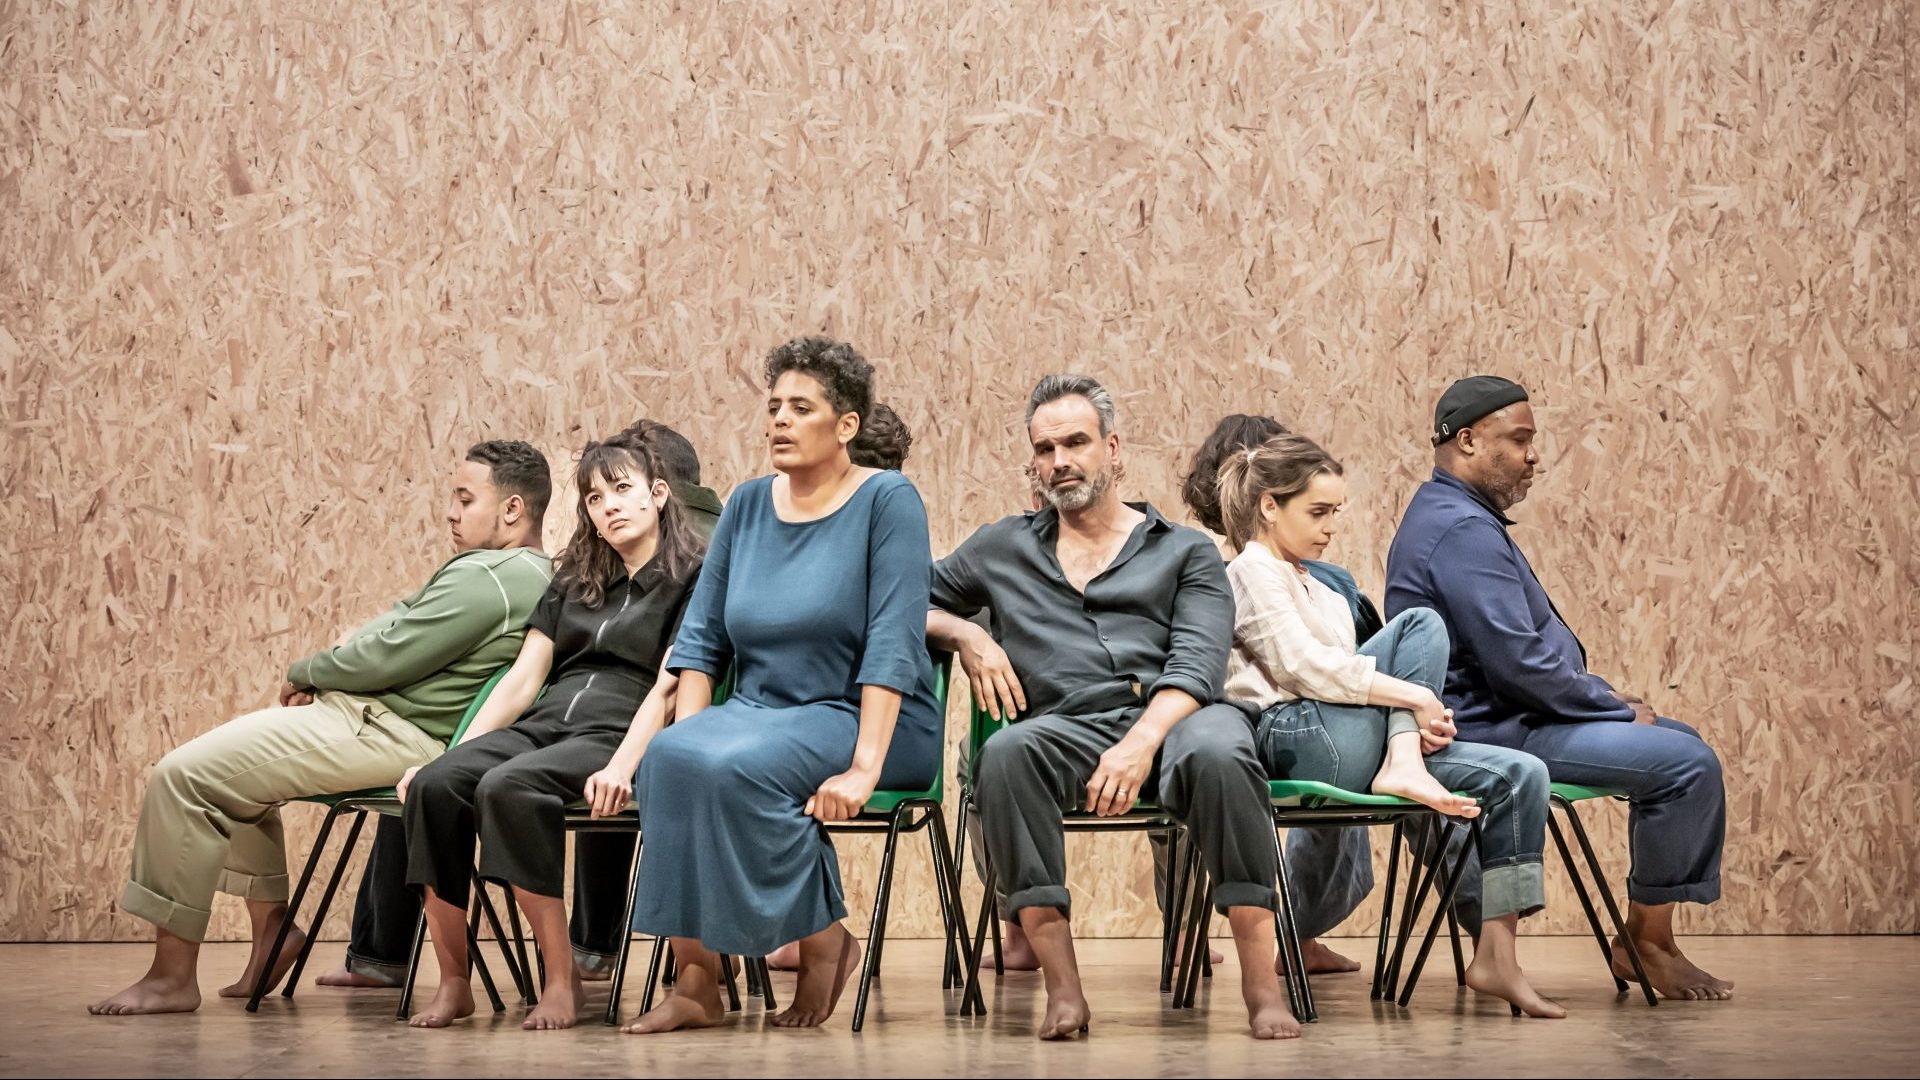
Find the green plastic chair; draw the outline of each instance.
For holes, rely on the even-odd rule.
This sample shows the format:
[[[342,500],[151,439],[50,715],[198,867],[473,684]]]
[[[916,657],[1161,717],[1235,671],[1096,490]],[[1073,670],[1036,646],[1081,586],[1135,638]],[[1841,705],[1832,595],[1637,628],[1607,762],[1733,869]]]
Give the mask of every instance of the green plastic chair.
[[[1441,829],[1441,847],[1460,823],[1424,805],[1396,797],[1349,791],[1324,782],[1305,780],[1270,780],[1268,785],[1275,830],[1275,849],[1281,905],[1276,915],[1276,928],[1291,1007],[1302,1023],[1318,1020],[1300,942],[1284,854],[1279,845],[1278,829],[1317,826],[1364,827],[1383,824],[1393,826],[1384,907],[1377,937],[1372,999],[1393,998],[1412,929],[1438,878],[1439,859],[1422,871],[1409,859],[1409,878],[1403,899],[1397,943],[1389,957],[1400,846],[1410,827]],[[1192,907],[1181,915],[1187,943],[1184,955],[1190,958],[1205,939],[1211,916],[1211,889],[1196,850],[1183,870],[1184,879],[1200,883],[1186,898]],[[1453,926],[1451,901],[1470,846],[1464,846],[1446,875],[1442,898],[1399,1000],[1403,1007],[1409,1000],[1443,917]],[[1192,1007],[1197,994],[1198,972],[1188,960],[1177,973],[1174,1008]],[[1464,963],[1455,931],[1453,940],[1456,976],[1464,982]],[[1465,825],[1477,837],[1477,821]]]
[[[923,830],[927,833],[943,927],[944,955],[941,986],[943,991],[963,986],[959,941],[964,925],[954,847],[944,814],[945,739],[930,787],[920,791],[876,790],[858,816],[846,822],[827,825],[829,834],[885,832],[886,838],[871,918],[869,937],[854,1008],[851,1031],[862,1031],[872,983],[879,976],[894,880],[895,859],[900,835]],[[935,697],[942,719],[946,712],[953,659],[942,654],[934,658]],[[770,984],[763,978],[760,987],[769,1009],[773,1007]]]
[[[311,923],[317,932],[309,935],[287,976],[282,996],[290,1000],[318,937],[317,929],[324,921],[369,813],[397,817],[403,810],[394,787],[385,787],[351,792],[302,796],[289,801],[325,806],[329,809],[308,855],[305,865],[270,953],[246,1005],[246,1012],[256,1012],[268,989],[268,981],[286,941],[335,823],[343,816],[351,813],[353,821]],[[487,679],[460,719],[448,745],[458,742],[509,668],[504,666]],[[495,1012],[505,1011],[497,989],[475,945],[478,925],[470,924],[470,956],[474,957],[484,986]],[[482,892],[473,918],[476,924],[483,907],[499,941],[505,942],[500,921]],[[412,982],[411,966],[398,1017],[405,1020]]]
[[[1550,808],[1558,809],[1567,819],[1580,846],[1592,878],[1593,889],[1598,892],[1619,937],[1627,943],[1629,957],[1638,983],[1649,1006],[1657,1006],[1658,999],[1648,979],[1640,956],[1626,928],[1598,858],[1574,805],[1579,802],[1603,799],[1626,799],[1625,793],[1607,789],[1560,783],[1550,785]],[[1550,834],[1569,873],[1578,898],[1618,993],[1625,994],[1630,990],[1627,981],[1613,973],[1610,945],[1589,894],[1588,888],[1557,819],[1549,812],[1548,819]]]
[[[1163,928],[1160,991],[1165,994],[1172,989],[1176,946],[1180,925],[1176,915],[1188,890],[1180,844],[1183,828],[1153,801],[1142,799],[1125,815],[1102,817],[1082,809],[1062,814],[1063,827],[1070,832],[1152,832],[1161,834],[1169,844],[1168,896],[1163,896]],[[985,948],[991,926],[995,975],[1004,975],[1001,940],[995,902],[997,875],[990,859],[984,859],[982,906],[971,938],[962,931],[961,963],[966,969],[961,1015],[986,1015],[978,961]],[[958,910],[958,866],[965,862],[967,816],[978,812],[973,785],[981,749],[991,736],[1010,722],[992,717],[975,695],[971,709],[966,759],[968,766],[962,787],[953,889]],[[1210,969],[1204,951],[1200,953],[1202,968]]]

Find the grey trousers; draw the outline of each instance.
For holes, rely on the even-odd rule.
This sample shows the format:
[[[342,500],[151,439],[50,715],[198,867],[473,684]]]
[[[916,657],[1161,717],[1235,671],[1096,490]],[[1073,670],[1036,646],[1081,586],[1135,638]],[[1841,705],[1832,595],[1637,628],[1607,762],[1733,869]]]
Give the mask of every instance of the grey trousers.
[[[1082,808],[1086,786],[1103,754],[1132,727],[1144,710],[1135,707],[1077,716],[1044,715],[1018,720],[990,737],[981,749],[976,793],[983,845],[997,873],[1005,919],[1033,906],[1052,907],[1070,916],[1062,812]],[[1233,906],[1278,907],[1276,854],[1265,772],[1255,752],[1252,727],[1245,712],[1231,705],[1211,705],[1194,712],[1173,727],[1145,784],[1163,808],[1188,827],[1215,885],[1214,900],[1221,912]]]

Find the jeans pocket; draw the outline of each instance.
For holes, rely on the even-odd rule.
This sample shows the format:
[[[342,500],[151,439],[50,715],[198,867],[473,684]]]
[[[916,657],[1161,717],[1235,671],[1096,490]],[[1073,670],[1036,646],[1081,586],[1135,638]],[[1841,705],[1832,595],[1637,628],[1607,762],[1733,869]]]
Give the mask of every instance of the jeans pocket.
[[[1315,701],[1282,702],[1263,713],[1256,732],[1256,745],[1269,778],[1331,782],[1338,774],[1340,761],[1336,746],[1326,730]]]

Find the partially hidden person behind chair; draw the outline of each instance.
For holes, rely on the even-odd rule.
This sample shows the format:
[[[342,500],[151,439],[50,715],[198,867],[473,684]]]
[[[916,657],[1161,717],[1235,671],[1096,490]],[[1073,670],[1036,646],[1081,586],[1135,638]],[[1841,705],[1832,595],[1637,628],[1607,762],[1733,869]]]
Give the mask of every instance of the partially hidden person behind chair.
[[[563,894],[566,856],[566,806],[585,797],[597,815],[617,813],[627,802],[636,763],[667,717],[671,679],[656,679],[694,583],[703,548],[664,476],[657,446],[643,434],[586,444],[574,472],[578,498],[576,531],[557,561],[554,579],[532,614],[519,655],[457,744],[431,764],[409,771],[401,782],[411,886],[424,890],[425,911],[441,976],[435,998],[410,1019],[414,1027],[442,1027],[473,1012],[466,920],[476,841],[479,845],[478,877],[510,886],[544,956],[551,957],[539,1002],[522,1024],[528,1029],[562,1029],[575,1024],[583,987],[572,958]]]
[[[1171,523],[1149,504],[1123,502],[1117,485],[1123,462],[1113,397],[1096,380],[1075,374],[1042,378],[1028,399],[1027,426],[1033,462],[1049,506],[983,526],[935,567],[928,638],[959,657],[976,698],[1015,720],[986,739],[973,781],[988,856],[999,885],[1002,915],[1019,922],[1043,972],[1048,1002],[1037,1034],[1044,1039],[1068,1038],[1086,1030],[1092,1014],[1077,967],[1070,927],[1062,813],[1083,808],[1102,816],[1126,815],[1142,797],[1153,799],[1188,827],[1214,883],[1214,898],[1228,918],[1242,962],[1241,980],[1252,1032],[1262,1039],[1300,1034],[1275,972],[1276,848],[1266,784],[1246,713],[1221,701],[1233,624],[1232,600],[1221,558],[1203,533]],[[990,630],[967,620],[990,608]]]
[[[623,1029],[640,1035],[715,1024],[723,1018],[717,955],[764,956],[787,942],[799,942],[799,974],[791,1005],[772,1020],[777,1027],[816,1026],[828,1019],[860,955],[858,943],[842,924],[846,912],[837,859],[823,824],[850,819],[878,788],[925,790],[940,767],[942,725],[925,637],[930,557],[927,516],[918,492],[902,474],[854,465],[847,452],[871,406],[872,367],[853,347],[830,339],[807,336],[775,348],[767,360],[766,432],[775,475],[747,481],[728,500],[668,665],[679,675],[675,724],[651,741],[634,783],[644,841],[633,922],[634,931],[670,938],[679,973],[671,995]],[[710,705],[713,686],[732,666],[733,692],[723,704]]]
[[[134,842],[131,879],[120,900],[121,910],[156,924],[153,964],[142,980],[89,1008],[98,1015],[193,1011],[200,1003],[196,966],[216,890],[244,897],[251,924],[252,952],[242,978],[219,991],[223,997],[246,997],[260,975],[287,911],[288,877],[280,805],[294,798],[391,786],[410,768],[435,759],[482,685],[518,651],[525,623],[552,576],[551,560],[540,550],[541,524],[552,486],[548,463],[539,451],[522,441],[488,441],[470,447],[454,473],[446,518],[455,552],[422,587],[372,622],[290,666],[273,707],[238,717],[166,754],[150,776]],[[304,946],[305,935],[292,929],[269,981],[276,984]]]
[[[1632,857],[1627,928],[1653,986],[1670,999],[1717,1000],[1731,997],[1733,984],[1702,971],[1682,954],[1671,930],[1677,902],[1712,903],[1720,896],[1720,863],[1725,830],[1725,795],[1719,759],[1694,728],[1659,715],[1637,695],[1618,690],[1587,668],[1587,652],[1554,605],[1510,532],[1509,510],[1527,496],[1540,460],[1536,419],[1524,388],[1502,377],[1482,375],[1458,380],[1438,400],[1433,428],[1434,471],[1412,497],[1388,553],[1387,613],[1431,607],[1445,623],[1452,646],[1442,696],[1453,709],[1461,740],[1522,750],[1543,760],[1554,781],[1621,791],[1630,799],[1628,836]],[[1633,979],[1627,941],[1614,942],[1611,961],[1617,978]]]
[[[1236,553],[1228,568],[1237,613],[1226,695],[1258,714],[1255,741],[1269,775],[1276,779],[1320,781],[1350,791],[1401,797],[1466,820],[1480,816],[1479,855],[1483,869],[1482,924],[1466,982],[1477,991],[1497,995],[1533,1017],[1561,1018],[1566,1012],[1533,990],[1517,963],[1517,921],[1544,908],[1543,854],[1549,783],[1545,766],[1531,755],[1496,747],[1455,742],[1451,715],[1438,696],[1448,657],[1447,635],[1438,615],[1421,607],[1400,612],[1365,644],[1357,646],[1350,603],[1309,571],[1305,562],[1322,557],[1334,537],[1348,497],[1343,466],[1312,440],[1290,433],[1227,457],[1219,469],[1219,496],[1228,542]]]
[[[344,964],[317,977],[319,985],[352,988],[398,987],[404,978],[420,908],[419,894],[406,887],[408,860],[403,823],[399,817],[381,816],[356,896]],[[631,882],[634,838],[618,832],[586,831],[575,836],[572,932],[574,967],[586,981],[607,979],[626,929],[626,901]],[[642,418],[620,434],[642,438],[654,445],[661,470],[685,512],[686,521],[703,542],[710,536],[722,505],[715,491],[701,485],[699,456],[685,437],[663,423]]]

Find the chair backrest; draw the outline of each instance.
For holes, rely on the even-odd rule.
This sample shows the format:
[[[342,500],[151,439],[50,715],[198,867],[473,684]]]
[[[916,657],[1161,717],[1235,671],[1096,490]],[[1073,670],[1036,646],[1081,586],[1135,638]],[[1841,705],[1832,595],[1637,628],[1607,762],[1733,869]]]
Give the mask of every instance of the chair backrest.
[[[945,718],[947,714],[952,667],[955,660],[950,654],[934,653],[933,660],[934,691],[937,713],[941,721],[942,737],[939,741],[939,759],[936,766],[933,782],[927,793],[928,797],[937,802],[943,799],[947,742],[944,733]]]
[[[449,746],[459,742],[497,685],[510,669],[510,665],[499,669],[484,683],[460,719],[449,741]]]

